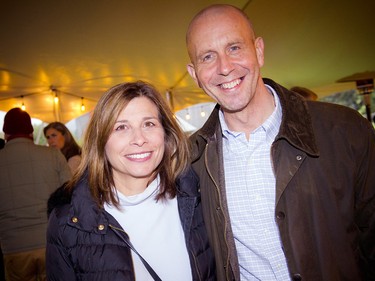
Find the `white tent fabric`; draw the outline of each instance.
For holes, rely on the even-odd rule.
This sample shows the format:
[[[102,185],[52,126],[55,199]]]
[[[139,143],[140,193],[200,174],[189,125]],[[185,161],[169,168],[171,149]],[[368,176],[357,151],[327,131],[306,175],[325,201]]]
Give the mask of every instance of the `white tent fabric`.
[[[200,90],[186,72],[186,65],[189,61],[185,46],[185,31],[190,20],[200,9],[218,1],[208,0],[197,0],[155,1],[151,0],[125,1],[116,0],[108,1],[94,0],[64,1],[60,0],[18,1],[5,0],[1,2],[0,17],[0,110],[6,111],[23,103],[31,116],[48,123],[54,121],[67,122],[83,114],[80,109],[83,102],[87,112],[91,111],[99,98],[109,87],[121,82],[142,79],[155,85],[163,95],[169,96],[170,105],[175,112],[198,103],[213,102],[210,98]],[[264,77],[269,77],[287,87],[299,85],[310,88],[321,97],[356,87],[354,82],[336,83],[339,79],[356,73],[375,70],[375,30],[373,21],[375,8],[375,0],[303,0],[229,0],[218,2],[232,4],[242,9],[251,18],[257,34],[263,37],[265,44],[265,64],[262,71]],[[53,101],[55,96],[59,97],[58,104]]]

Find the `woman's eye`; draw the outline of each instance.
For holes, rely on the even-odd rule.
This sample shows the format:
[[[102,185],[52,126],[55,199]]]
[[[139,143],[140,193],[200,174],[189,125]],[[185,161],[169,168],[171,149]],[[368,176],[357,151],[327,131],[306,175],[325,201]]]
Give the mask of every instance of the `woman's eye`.
[[[116,127],[115,128],[116,131],[124,130],[128,127],[126,125],[122,124],[120,125],[119,125]]]
[[[155,123],[148,121],[150,122],[147,122],[143,125],[146,127],[151,127],[155,126]]]

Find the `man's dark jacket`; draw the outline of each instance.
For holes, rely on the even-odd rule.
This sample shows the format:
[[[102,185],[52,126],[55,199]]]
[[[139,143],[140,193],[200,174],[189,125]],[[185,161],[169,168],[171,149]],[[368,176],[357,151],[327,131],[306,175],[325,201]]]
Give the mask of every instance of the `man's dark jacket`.
[[[47,235],[47,241],[46,266],[48,281],[59,280],[83,280],[92,281],[96,280],[107,281],[135,281],[131,253],[123,239],[128,236],[117,221],[107,211],[98,208],[97,204],[93,201],[86,181],[82,180],[75,188],[71,197],[61,189],[50,197],[48,207],[50,214]],[[193,280],[215,280],[215,262],[209,244],[203,220],[197,175],[190,169],[184,176],[179,179],[177,184],[178,192],[177,196],[179,212],[191,265]],[[160,252],[160,260],[167,253]]]
[[[350,280],[374,280],[375,260],[375,136],[371,123],[355,111],[347,107],[320,102],[308,102],[269,79],[264,79],[265,84],[269,85],[277,92],[282,108],[282,121],[279,132],[271,147],[271,154],[276,182],[276,203],[274,217],[278,227],[290,274],[292,280],[317,280],[321,281]],[[193,148],[193,157],[192,164],[200,179],[201,192],[203,211],[210,242],[215,254],[218,280],[240,280],[238,262],[226,199],[225,183],[223,165],[222,134],[218,116],[219,106],[216,106],[205,125],[191,137]]]

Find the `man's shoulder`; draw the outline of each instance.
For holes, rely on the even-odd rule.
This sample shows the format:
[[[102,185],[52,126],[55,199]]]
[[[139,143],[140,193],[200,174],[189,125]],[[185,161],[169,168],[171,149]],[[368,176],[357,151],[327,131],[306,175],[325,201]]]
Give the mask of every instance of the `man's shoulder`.
[[[46,146],[35,144],[33,144],[32,147],[32,149],[38,151],[42,153],[53,155],[57,154],[61,154],[60,150],[59,150],[56,148]]]
[[[47,203],[47,215],[49,216],[54,209],[61,208],[60,212],[58,213],[62,213],[67,211],[67,205],[69,205],[71,201],[71,196],[72,196],[71,192],[67,189],[66,188],[65,184],[55,190],[50,196]],[[65,209],[61,207],[65,206]],[[62,210],[64,209],[65,211]]]
[[[330,120],[349,122],[360,122],[367,121],[365,117],[364,117],[356,110],[349,107],[343,105],[330,103],[326,102],[315,101],[313,102],[307,102],[309,111],[312,116],[313,117],[322,119],[327,118]]]
[[[349,107],[337,104],[328,103],[324,102],[308,102],[309,113],[312,123],[316,131],[322,131],[334,133],[335,132],[340,132],[349,136],[350,137],[354,137],[360,135],[374,135],[375,133],[374,129],[371,123],[363,116],[357,111]]]

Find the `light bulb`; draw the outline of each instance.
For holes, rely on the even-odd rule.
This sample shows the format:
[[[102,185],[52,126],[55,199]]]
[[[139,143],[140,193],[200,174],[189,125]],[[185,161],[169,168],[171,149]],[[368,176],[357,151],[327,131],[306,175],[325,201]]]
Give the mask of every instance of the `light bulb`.
[[[26,106],[24,104],[23,98],[25,97],[21,96],[22,101],[21,110],[25,111],[26,110]]]
[[[81,100],[82,100],[81,106],[81,110],[82,112],[85,111],[85,106],[83,100],[84,99],[82,96]]]

